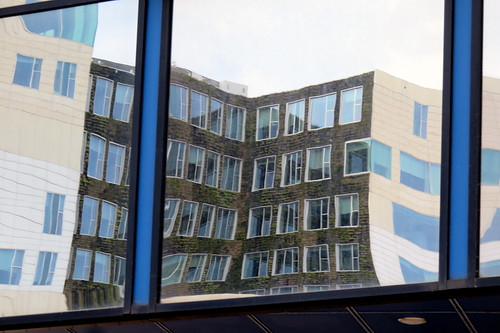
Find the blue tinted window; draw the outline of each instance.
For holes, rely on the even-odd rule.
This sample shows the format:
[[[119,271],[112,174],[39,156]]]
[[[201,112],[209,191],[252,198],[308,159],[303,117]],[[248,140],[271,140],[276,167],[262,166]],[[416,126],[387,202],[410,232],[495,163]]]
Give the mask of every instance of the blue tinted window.
[[[73,279],[76,280],[87,280],[89,279],[90,267],[90,263],[92,251],[88,250],[77,249],[74,267]]]
[[[112,204],[102,201],[101,214],[99,233],[99,237],[109,238],[113,238],[114,231],[115,227],[116,215],[116,206]]]
[[[96,82],[94,99],[93,108],[93,113],[101,116],[108,117],[109,113],[111,97],[112,87],[112,81],[102,78],[97,78]]]
[[[120,184],[123,172],[123,168],[125,155],[125,147],[110,143],[108,149],[108,155],[106,171],[106,181],[112,183],[116,184]]]
[[[73,63],[64,62],[58,61],[56,71],[54,83],[54,93],[72,98],[74,97],[75,82],[76,76],[76,69],[77,65]]]
[[[437,281],[438,277],[438,273],[430,272],[424,270],[414,265],[408,261],[400,257],[399,256],[400,265],[403,276],[406,283],[417,283]]]
[[[22,267],[24,254],[24,250],[0,249],[0,284],[18,285],[20,281],[22,273]]]
[[[440,164],[427,162],[416,158],[404,152],[400,152],[400,169],[401,167],[400,182],[403,184],[420,191],[433,194],[440,194]]]
[[[481,185],[499,185],[500,177],[500,151],[489,149],[482,149],[481,172]]]
[[[421,214],[406,207],[393,203],[393,222],[395,234],[415,244],[424,249],[437,252],[439,249],[439,217],[430,216]]]
[[[169,104],[169,116],[178,119],[185,121],[187,120],[187,89],[183,87],[175,85],[170,85]]]
[[[389,179],[391,179],[391,170],[392,154],[391,147],[374,140],[372,140],[371,151],[371,171],[372,171]]]
[[[88,164],[87,171],[87,175],[94,178],[102,179],[103,168],[104,158],[105,140],[93,134],[90,136],[89,151]]]
[[[56,263],[57,257],[57,253],[47,252],[39,252],[39,254],[35,277],[34,281],[34,285],[51,285],[54,274]]]
[[[481,244],[483,243],[495,241],[500,241],[500,209],[497,208],[494,215],[490,225],[481,238]]]
[[[341,102],[340,119],[340,124],[344,124],[361,121],[362,102],[363,88],[359,87],[360,88],[356,88],[343,91],[341,96],[342,100]]]
[[[16,84],[36,89],[39,89],[40,74],[41,76],[42,59],[24,56],[20,54],[17,54],[17,59],[15,71],[13,81],[14,84]]]
[[[113,118],[125,122],[129,122],[129,118],[133,94],[133,87],[117,83],[115,97],[113,108]]]
[[[95,256],[94,275],[93,280],[94,282],[109,283],[110,269],[110,255],[108,254],[96,252]]]
[[[67,39],[93,46],[97,27],[98,11],[98,6],[95,4],[85,6],[75,7],[32,14],[23,15],[22,18],[28,31],[46,36]],[[36,1],[29,0],[27,3],[36,2]]]
[[[414,102],[414,114],[413,133],[418,136],[423,138],[427,138],[427,124],[428,106],[419,104],[420,103]]]
[[[99,200],[88,197],[84,197],[81,222],[80,234],[89,235],[95,235],[97,217],[98,201]]]
[[[51,193],[47,193],[45,207],[44,227],[43,230],[44,233],[61,235],[62,229],[63,216],[65,196],[63,195]]]

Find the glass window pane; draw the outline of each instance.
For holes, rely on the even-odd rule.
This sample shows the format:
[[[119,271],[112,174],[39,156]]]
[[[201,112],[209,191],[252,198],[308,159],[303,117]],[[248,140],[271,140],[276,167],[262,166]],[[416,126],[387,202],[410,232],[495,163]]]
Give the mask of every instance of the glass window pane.
[[[170,77],[166,162],[164,228],[162,256],[188,256],[178,282],[161,286],[160,303],[170,303],[187,296],[190,300],[280,294],[395,285],[432,281],[438,274],[440,208],[443,40],[444,1],[422,1],[417,4],[407,2],[318,0],[314,4],[279,0],[259,2],[210,1],[206,2],[174,1]],[[500,172],[485,170],[490,182],[500,183]],[[407,272],[414,266],[426,278],[419,280]],[[204,271],[200,273],[201,257],[206,255]],[[495,152],[482,158],[497,161]],[[184,211],[196,203],[198,212]]]
[[[127,150],[132,146],[132,106],[135,77],[136,35],[139,4],[137,0],[117,0],[2,18],[0,24],[0,44],[2,59],[0,86],[5,97],[0,98],[0,167],[2,199],[0,203],[0,284],[0,299],[10,299],[7,303],[0,301],[2,316],[40,315],[46,313],[64,314],[68,311],[122,307],[125,299],[125,261],[127,257],[127,235],[129,187],[122,183]],[[17,5],[20,10],[35,0],[2,1],[1,7]],[[114,261],[117,257],[124,259],[123,264]],[[54,7],[60,2],[52,1]]]

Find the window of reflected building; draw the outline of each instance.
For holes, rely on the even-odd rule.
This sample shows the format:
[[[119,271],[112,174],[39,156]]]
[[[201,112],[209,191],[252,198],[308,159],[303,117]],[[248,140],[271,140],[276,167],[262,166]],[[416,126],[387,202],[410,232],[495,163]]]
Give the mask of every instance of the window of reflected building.
[[[370,2],[360,0],[355,2],[319,1],[314,8],[306,3],[289,6],[283,1],[244,4],[225,1],[200,5],[181,0],[174,2],[168,114],[165,190],[164,231],[162,242],[162,258],[177,258],[175,267],[162,275],[162,281],[176,276],[175,285],[162,283],[159,302],[175,301],[179,295],[185,301],[234,297],[272,295],[437,281],[439,254],[437,239],[439,235],[442,93],[444,1],[426,1],[418,6],[406,3],[390,6],[382,1]],[[198,206],[198,214],[187,215],[182,210],[188,202]],[[339,29],[349,29],[353,36],[331,39]],[[269,13],[281,13],[277,22]],[[376,11],[377,19],[366,21]],[[315,22],[335,22],[326,26]],[[229,21],[224,13],[232,12]],[[429,47],[416,49],[415,44]],[[276,38],[268,38],[270,30]]]

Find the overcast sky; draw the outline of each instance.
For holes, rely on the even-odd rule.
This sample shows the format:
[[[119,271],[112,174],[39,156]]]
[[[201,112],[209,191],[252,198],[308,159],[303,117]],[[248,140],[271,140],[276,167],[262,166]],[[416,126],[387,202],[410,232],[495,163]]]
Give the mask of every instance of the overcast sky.
[[[98,24],[94,46],[93,57],[100,58],[115,62],[135,66],[135,61],[136,49],[138,4],[138,0],[120,0],[108,2],[99,3],[98,12]]]
[[[174,15],[172,59],[175,64],[216,80],[228,80],[248,85],[250,96],[301,88],[308,85],[339,79],[373,70],[379,69],[423,86],[441,89],[442,85],[443,32],[444,2],[439,0],[212,0],[176,0],[174,4]]]

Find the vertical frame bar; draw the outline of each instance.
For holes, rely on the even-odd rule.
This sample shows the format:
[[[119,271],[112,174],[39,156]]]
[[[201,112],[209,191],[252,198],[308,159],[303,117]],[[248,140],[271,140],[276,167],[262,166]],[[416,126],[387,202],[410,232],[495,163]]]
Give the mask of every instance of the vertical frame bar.
[[[471,14],[472,0],[455,0],[453,20],[453,60],[452,64],[453,74],[452,80],[451,139],[450,191],[449,240],[449,267],[448,278],[454,280],[466,279],[467,275],[468,235],[469,199],[469,170],[470,120],[470,110],[471,54],[470,50],[471,42]]]
[[[158,92],[160,53],[162,4],[162,0],[148,0],[146,10],[146,24],[144,62],[142,114],[139,160],[141,166],[139,170],[136,239],[133,302],[133,312],[139,313],[147,311],[150,300],[150,277],[153,210],[155,177],[154,172],[156,153],[156,130],[158,107]]]

